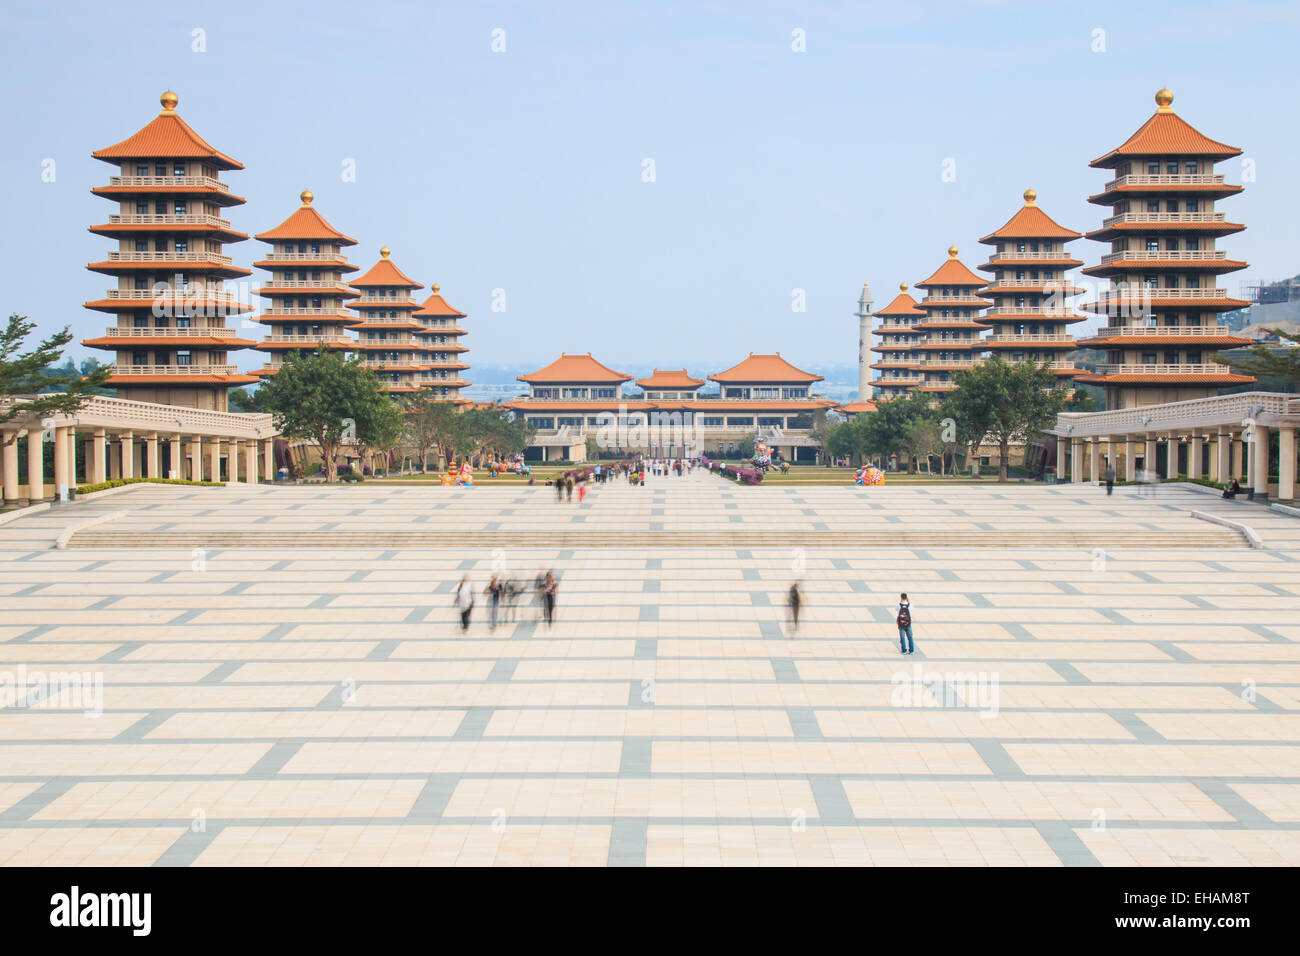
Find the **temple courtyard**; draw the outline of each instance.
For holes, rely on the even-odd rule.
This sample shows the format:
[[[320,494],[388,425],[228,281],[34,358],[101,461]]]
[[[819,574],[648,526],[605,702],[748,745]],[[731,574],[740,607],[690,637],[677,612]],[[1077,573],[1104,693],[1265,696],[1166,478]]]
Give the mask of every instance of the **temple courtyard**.
[[[0,526],[0,865],[372,865],[1300,865],[1300,518],[1190,488],[999,485],[741,487],[712,475],[595,486],[584,501],[558,502],[549,486],[143,486],[22,515]],[[559,577],[557,622],[540,624],[531,593],[492,631],[483,589],[495,572],[530,586],[541,568]],[[914,601],[916,654],[901,656],[892,617],[900,590]],[[461,632],[453,591],[466,574],[479,593],[469,631]],[[784,605],[795,581],[805,597],[797,632]]]

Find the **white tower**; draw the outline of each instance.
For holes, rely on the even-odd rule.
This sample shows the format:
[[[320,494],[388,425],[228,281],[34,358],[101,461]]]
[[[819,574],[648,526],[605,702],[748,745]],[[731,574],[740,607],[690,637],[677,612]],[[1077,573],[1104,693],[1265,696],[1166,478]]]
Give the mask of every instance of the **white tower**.
[[[871,372],[868,359],[869,343],[871,339],[871,310],[873,303],[868,283],[864,282],[856,314],[859,320],[858,388],[857,401],[868,401],[873,396],[870,382]]]

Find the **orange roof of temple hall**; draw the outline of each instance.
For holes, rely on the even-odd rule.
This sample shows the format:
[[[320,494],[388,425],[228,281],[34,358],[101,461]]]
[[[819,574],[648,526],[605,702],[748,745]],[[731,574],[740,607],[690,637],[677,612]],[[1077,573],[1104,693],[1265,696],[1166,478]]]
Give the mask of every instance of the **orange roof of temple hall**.
[[[110,162],[120,159],[163,158],[202,158],[211,160],[219,169],[237,170],[245,168],[241,163],[215,149],[178,116],[175,109],[179,99],[174,92],[165,91],[160,98],[163,109],[153,120],[127,139],[108,147],[92,152],[91,157]]]
[[[930,286],[954,286],[965,285],[982,287],[987,284],[987,280],[978,276],[957,259],[958,247],[954,245],[949,247],[948,252],[949,258],[928,278],[916,284],[918,288],[926,288]]]
[[[584,355],[570,355],[562,352],[561,357],[536,372],[517,376],[517,380],[532,383],[621,383],[631,380],[632,376],[609,368],[593,358],[589,352]]]
[[[265,232],[256,234],[254,238],[266,241],[289,239],[328,239],[337,241],[342,245],[356,245],[357,241],[333,228],[312,205],[314,194],[309,190],[305,190],[300,194],[301,206],[277,227]]]
[[[423,287],[421,283],[416,282],[407,276],[389,259],[390,249],[386,246],[380,249],[380,260],[363,275],[357,279],[351,280],[348,284],[354,286],[403,287],[414,289],[419,289]]]
[[[662,370],[654,368],[651,376],[636,380],[636,384],[644,388],[657,389],[692,389],[697,388],[705,384],[704,380],[696,379],[690,376],[685,368],[678,370]]]
[[[916,300],[907,291],[909,285],[905,282],[900,284],[900,294],[893,299],[886,307],[872,314],[875,316],[886,317],[917,316],[926,316],[926,312],[918,307]]]
[[[996,244],[998,240],[1026,238],[1053,238],[1070,239],[1079,238],[1082,234],[1059,225],[1036,205],[1036,191],[1028,188],[1023,195],[1025,203],[1002,227],[978,240],[985,244]]]
[[[874,412],[878,410],[876,403],[871,401],[855,401],[838,406],[837,410],[841,412],[850,414],[869,413]]]
[[[722,382],[753,383],[762,382],[785,383],[809,383],[822,380],[822,376],[812,374],[798,369],[782,358],[779,353],[771,354],[756,354],[751,352],[746,359],[729,369],[709,377],[711,381]]]
[[[440,294],[440,285],[434,284],[432,288],[432,293],[412,315],[416,316],[437,317],[467,317],[467,314],[460,311],[451,306]]]
[[[1242,150],[1206,137],[1175,113],[1172,108],[1173,93],[1166,88],[1156,92],[1157,111],[1123,144],[1089,163],[1091,167],[1113,168],[1126,157],[1133,156],[1176,154],[1208,157],[1217,161],[1240,155]]]

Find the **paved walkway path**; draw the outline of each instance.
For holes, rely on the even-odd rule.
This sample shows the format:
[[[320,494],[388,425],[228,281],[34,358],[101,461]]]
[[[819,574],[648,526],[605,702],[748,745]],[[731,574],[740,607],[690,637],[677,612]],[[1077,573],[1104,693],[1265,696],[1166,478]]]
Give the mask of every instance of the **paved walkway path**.
[[[0,711],[0,864],[559,864],[1300,865],[1300,550],[645,548],[458,549],[453,535],[442,550],[53,550],[59,532],[98,513],[129,509],[136,526],[373,523],[427,521],[553,527],[576,520],[688,526],[771,525],[945,521],[1008,527],[1140,522],[1167,529],[1206,505],[1248,516],[1266,539],[1284,540],[1291,520],[1253,505],[1163,489],[1155,500],[1090,488],[743,489],[704,480],[598,490],[585,506],[554,504],[550,489],[365,488],[143,489],[30,516],[0,528],[0,694],[23,678],[16,703]],[[561,577],[558,623],[540,625],[530,604],[490,631],[482,596],[468,634],[460,632],[451,593],[463,574],[481,588],[495,568],[529,583],[540,566]],[[917,654],[900,657],[891,613],[900,589],[915,600]],[[35,675],[90,674],[44,701],[28,696]],[[799,578],[808,602],[797,634],[784,616],[784,590]]]

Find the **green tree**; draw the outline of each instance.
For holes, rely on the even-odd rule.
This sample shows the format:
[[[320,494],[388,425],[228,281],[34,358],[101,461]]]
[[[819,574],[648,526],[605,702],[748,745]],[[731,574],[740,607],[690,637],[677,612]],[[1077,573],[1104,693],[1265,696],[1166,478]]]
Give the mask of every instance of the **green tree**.
[[[927,465],[927,472],[932,471],[931,460],[933,456],[942,454],[943,444],[940,423],[931,417],[917,417],[906,423],[904,447],[913,459],[924,458]]]
[[[937,412],[931,405],[931,400],[925,393],[913,392],[906,396],[878,402],[876,412],[857,418],[865,418],[864,444],[868,454],[878,456],[883,460],[893,455],[901,457],[908,453],[908,431],[913,422],[920,420],[937,420]],[[909,471],[915,471],[915,458],[909,464]]]
[[[817,449],[827,467],[830,466],[828,443],[830,435],[837,426],[830,419],[826,409],[816,409],[811,416],[811,424],[809,430],[809,437],[817,443]]]
[[[1244,356],[1232,357],[1222,353],[1216,354],[1215,359],[1230,366],[1236,373],[1254,376],[1262,380],[1267,379],[1276,381],[1287,391],[1300,390],[1300,347],[1276,349],[1260,343],[1248,347]],[[1296,346],[1300,345],[1300,333],[1291,333],[1279,328],[1268,330]]]
[[[361,366],[359,356],[347,360],[341,351],[320,346],[314,353],[289,353],[276,374],[268,379],[259,389],[262,405],[273,415],[276,426],[285,437],[312,440],[318,445],[325,463],[327,481],[334,482],[338,476],[335,457],[343,440],[354,435],[360,441],[373,441],[384,426],[382,406],[395,410],[391,400],[380,391],[380,383],[374,372]]]
[[[247,413],[267,411],[262,406],[261,390],[250,391],[244,388],[235,388],[228,393],[228,410],[232,412]]]
[[[36,326],[27,317],[11,314],[5,327],[0,333],[0,424],[20,422],[31,427],[50,415],[73,415],[91,395],[101,393],[109,374],[109,367],[86,363],[88,370],[84,376],[67,362],[67,368],[50,369],[61,357],[63,350],[73,338],[67,327],[42,340],[30,351],[21,351],[26,340]],[[16,440],[18,431],[9,431],[5,445]]]
[[[982,432],[980,442],[986,437],[997,443],[999,448],[999,481],[1007,481],[1010,445],[1028,443],[1054,424],[1065,403],[1068,390],[1048,368],[1046,363],[1023,362],[1010,364],[996,356],[969,369],[959,370],[955,376],[957,387],[949,396],[946,406],[953,415],[955,424],[959,430],[965,420],[968,437]]]
[[[393,454],[403,437],[406,423],[403,408],[385,394],[380,393],[376,400],[363,402],[354,417],[356,432],[356,441],[364,459],[371,456],[373,469],[377,474],[380,468],[373,460],[374,454],[382,457],[384,473],[388,473]]]

